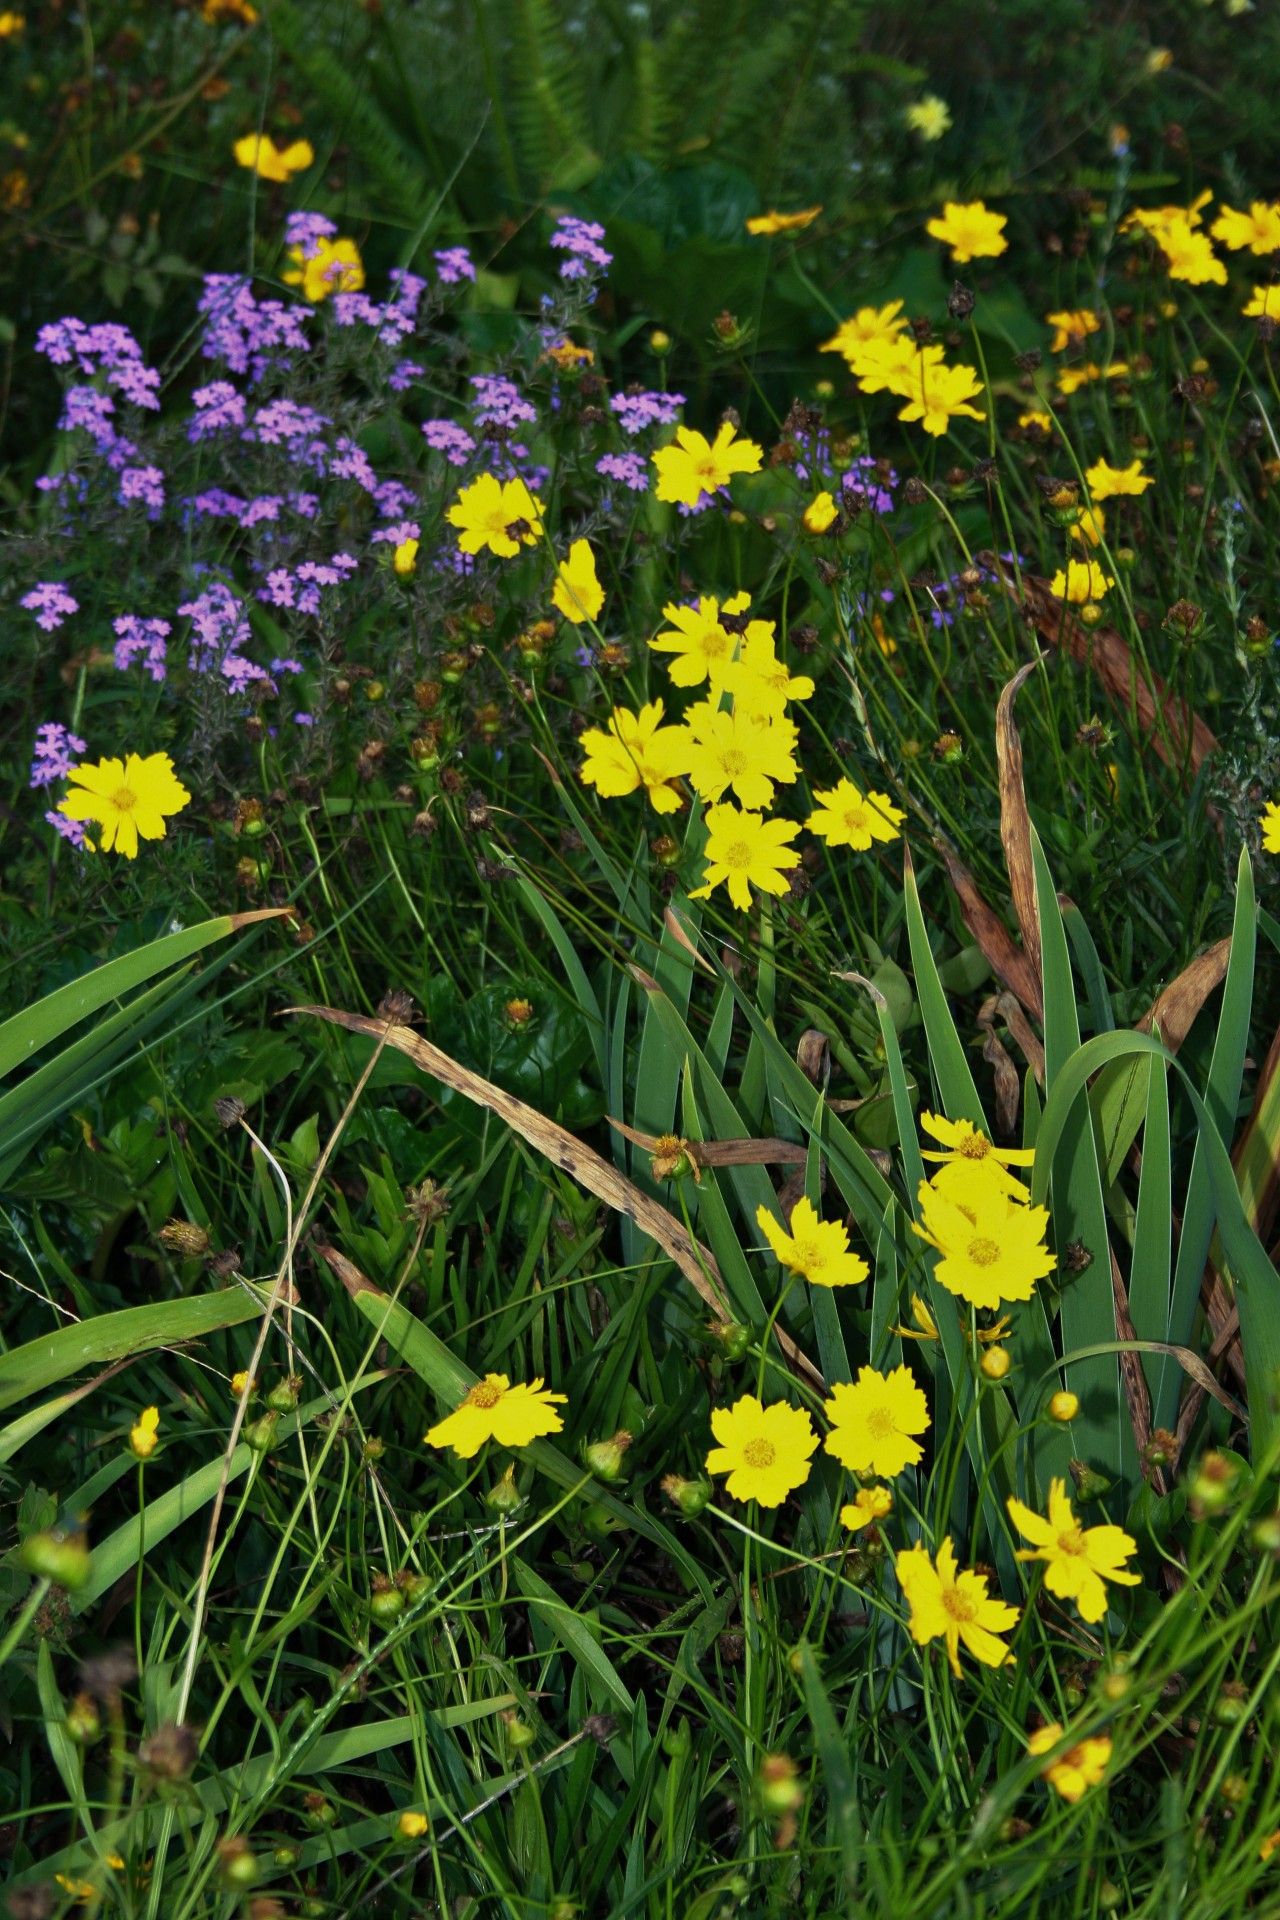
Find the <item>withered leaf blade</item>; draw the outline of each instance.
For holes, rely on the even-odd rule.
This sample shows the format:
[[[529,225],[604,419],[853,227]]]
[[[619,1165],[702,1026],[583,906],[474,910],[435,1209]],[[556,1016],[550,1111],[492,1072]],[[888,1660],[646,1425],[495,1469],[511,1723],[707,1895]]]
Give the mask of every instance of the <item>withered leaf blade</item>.
[[[803,1146],[777,1138],[762,1138],[719,1141],[682,1140],[684,1151],[692,1162],[703,1167],[779,1164],[803,1165],[808,1155]],[[659,1148],[659,1138],[636,1130],[611,1116],[606,1116],[609,1125],[629,1142],[650,1153]]]
[[[1230,952],[1230,939],[1223,939],[1192,960],[1184,971],[1163,989],[1151,1007],[1138,1023],[1137,1030],[1149,1034],[1154,1023],[1158,1023],[1162,1040],[1171,1052],[1177,1052],[1209,995],[1225,978]]]
[[[1039,1017],[1042,1011],[1042,977],[1041,938],[1031,848],[1031,825],[1025,797],[1022,746],[1014,715],[1015,697],[1039,664],[1041,655],[1024,665],[1004,687],[998,699],[996,718],[996,745],[1000,799],[1000,829],[1014,910],[1022,936],[1024,950],[1035,979],[1041,1004],[1029,1009]]]
[[[982,1057],[993,1069],[996,1110],[996,1131],[1000,1137],[1007,1140],[1013,1136],[1016,1130],[1021,1083],[1018,1071],[995,1031],[997,996],[992,996],[984,1002],[977,1015],[977,1025],[984,1035]]]
[[[971,873],[945,844],[941,850],[950,881],[958,897],[965,924],[996,975],[1034,1017],[1042,1018],[1042,996],[1038,977],[1027,956],[1017,945],[1000,917],[983,898]]]

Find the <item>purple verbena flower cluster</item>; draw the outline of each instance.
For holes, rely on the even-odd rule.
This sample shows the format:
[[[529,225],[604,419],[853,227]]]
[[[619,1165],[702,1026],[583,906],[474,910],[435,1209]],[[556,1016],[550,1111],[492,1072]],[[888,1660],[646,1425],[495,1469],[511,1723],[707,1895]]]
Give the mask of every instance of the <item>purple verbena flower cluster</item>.
[[[59,628],[70,615],[79,611],[79,604],[62,583],[41,582],[21,599],[21,605],[36,614],[37,624],[46,631],[53,631]]]
[[[166,642],[172,627],[168,621],[158,618],[140,618],[131,614],[115,618],[113,625],[117,638],[114,649],[114,665],[124,672],[138,659],[154,682],[164,682],[167,672]]]
[[[685,395],[635,389],[611,398],[610,407],[627,435],[632,438],[651,426],[676,424],[678,408],[685,404]]]
[[[560,264],[560,277],[567,281],[591,281],[608,269],[614,257],[600,243],[605,239],[605,229],[601,224],[566,215],[559,219],[550,238],[550,246],[565,253],[567,257]]]
[[[67,776],[71,773],[79,756],[86,752],[86,742],[59,722],[47,722],[38,727],[34,747],[34,756],[30,768],[29,787],[39,789]]]
[[[455,285],[465,280],[474,282],[476,278],[476,269],[466,246],[457,246],[435,251],[434,255],[440,281],[448,285]]]

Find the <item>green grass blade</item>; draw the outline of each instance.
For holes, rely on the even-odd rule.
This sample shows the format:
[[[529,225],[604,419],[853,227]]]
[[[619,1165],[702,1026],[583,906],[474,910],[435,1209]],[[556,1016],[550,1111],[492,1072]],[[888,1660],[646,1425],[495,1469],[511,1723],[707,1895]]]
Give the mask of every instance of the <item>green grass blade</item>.
[[[208,1294],[121,1310],[64,1327],[0,1356],[0,1411],[90,1366],[99,1366],[127,1356],[196,1339],[208,1333],[244,1323],[261,1315],[266,1300],[245,1287],[233,1286]]]
[[[1172,1161],[1167,1070],[1157,1061],[1148,1061],[1148,1091],[1142,1143],[1142,1165],[1135,1222],[1129,1282],[1129,1310],[1138,1339],[1171,1340]],[[1142,1362],[1153,1404],[1159,1385],[1164,1356],[1143,1354]]]

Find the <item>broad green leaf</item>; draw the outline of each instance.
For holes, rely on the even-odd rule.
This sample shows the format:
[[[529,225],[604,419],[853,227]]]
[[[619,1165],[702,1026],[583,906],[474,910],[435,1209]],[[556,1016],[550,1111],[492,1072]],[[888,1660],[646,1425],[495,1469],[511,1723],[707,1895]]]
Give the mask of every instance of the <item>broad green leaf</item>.
[[[572,1656],[587,1672],[613,1703],[629,1716],[634,1712],[634,1700],[587,1624],[525,1561],[514,1555],[511,1564],[516,1584],[529,1605]]]

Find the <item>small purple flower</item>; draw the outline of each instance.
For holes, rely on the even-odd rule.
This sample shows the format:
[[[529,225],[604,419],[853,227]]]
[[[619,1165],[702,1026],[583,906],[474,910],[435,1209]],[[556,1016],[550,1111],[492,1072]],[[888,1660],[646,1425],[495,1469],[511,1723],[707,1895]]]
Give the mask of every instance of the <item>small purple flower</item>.
[[[99,452],[105,453],[117,436],[109,417],[115,412],[114,400],[108,395],[86,386],[72,386],[65,392],[63,409],[58,423],[59,431],[83,430],[91,438]]]
[[[476,281],[476,270],[467,247],[457,246],[434,252],[440,282],[451,285],[467,280],[472,282]]]
[[[86,752],[86,742],[73,734],[61,723],[51,722],[38,726],[30,771],[29,786],[33,789],[41,788],[69,775],[77,762],[78,756]]]
[[[231,370],[257,382],[274,366],[288,367],[290,353],[305,353],[310,348],[303,328],[310,315],[308,309],[274,300],[256,301],[244,276],[214,274],[206,276],[197,311],[207,316],[203,353],[206,358],[224,361]]]
[[[596,462],[596,471],[638,493],[648,492],[648,464],[643,456],[635,452],[627,452],[620,454],[606,454]]]
[[[475,453],[476,443],[463,427],[451,421],[438,419],[423,423],[422,432],[430,447],[445,454],[449,463],[455,466],[465,466]]]
[[[244,500],[220,488],[213,488],[194,496],[191,505],[196,515],[202,517],[239,519],[246,505]]]
[[[245,425],[246,405],[244,397],[230,381],[215,381],[194,391],[192,398],[197,412],[188,425],[187,436],[191,442],[197,443],[217,432],[241,429]]]
[[[508,378],[496,375],[471,376],[471,384],[476,390],[476,397],[472,403],[477,425],[496,424],[506,427],[512,427],[521,422],[537,422],[537,412]]]
[[[79,604],[61,583],[41,582],[20,601],[22,606],[36,614],[37,624],[46,631],[53,631],[59,628],[68,616],[79,611]]]
[[[281,495],[262,495],[247,503],[239,515],[240,526],[247,530],[263,522],[278,522],[284,501]]]
[[[314,726],[314,716],[309,713],[299,711],[294,714],[293,718],[296,725],[308,727]]]
[[[605,236],[605,229],[601,224],[566,215],[560,218],[550,238],[550,246],[568,254],[559,267],[561,278],[568,281],[594,280],[596,269],[602,274],[612,262],[614,256],[600,245]]]
[[[421,536],[420,524],[416,520],[406,519],[376,530],[370,536],[370,544],[384,542],[398,546],[411,539],[418,540]]]
[[[139,502],[147,507],[149,519],[159,519],[165,503],[164,473],[155,466],[127,467],[121,471],[118,497],[123,504]]]
[[[68,841],[79,850],[83,850],[85,843],[85,823],[70,819],[65,815],[53,809],[45,812],[45,820],[60,836]]]
[[[414,379],[422,376],[425,370],[422,364],[406,358],[396,362],[391,369],[388,378],[391,389],[397,392],[405,391]]]
[[[318,249],[318,243],[321,239],[334,237],[338,231],[336,224],[321,214],[304,210],[290,212],[286,219],[285,238],[287,246],[302,248],[304,258],[310,258]]]
[[[630,436],[635,436],[650,426],[675,423],[678,408],[685,404],[685,396],[680,394],[648,391],[634,391],[611,397],[610,408],[617,415],[624,431]]]
[[[330,472],[336,477],[354,479],[367,493],[376,494],[379,485],[377,476],[367,455],[361,447],[348,436],[339,436]]]
[[[112,622],[117,638],[114,651],[116,669],[127,670],[138,657],[154,682],[163,682],[167,674],[166,642],[171,629],[170,623],[162,619],[147,619],[125,614]]]
[[[258,598],[278,608],[293,608],[296,602],[294,578],[287,567],[272,569],[268,574],[265,587],[258,590]]]
[[[878,469],[879,463],[870,455],[857,457],[851,469],[844,474],[841,484],[846,506],[853,511],[870,510],[882,515],[893,511],[894,503],[892,489],[898,482],[896,471],[889,468],[887,479],[881,479]]]
[[[381,516],[388,519],[403,518],[416,508],[418,496],[414,490],[398,480],[389,479],[379,483],[372,497]]]
[[[303,673],[303,668],[300,662],[291,658],[279,658],[271,660],[271,675],[278,677],[288,674],[297,675]]]

